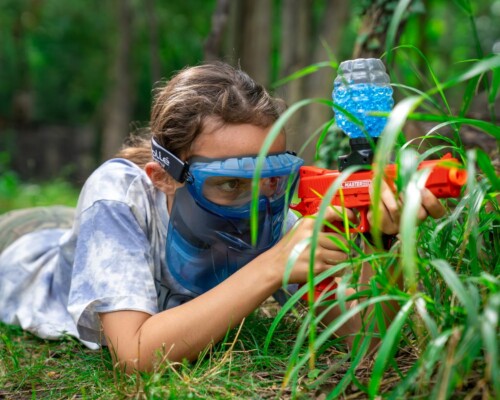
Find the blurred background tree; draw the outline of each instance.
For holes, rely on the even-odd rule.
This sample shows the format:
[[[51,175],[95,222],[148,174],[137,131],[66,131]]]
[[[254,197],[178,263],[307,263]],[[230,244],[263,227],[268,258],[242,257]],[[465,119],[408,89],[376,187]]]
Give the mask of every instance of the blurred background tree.
[[[138,127],[147,126],[153,87],[162,79],[167,79],[176,71],[186,66],[217,59],[239,65],[258,81],[285,98],[289,104],[305,98],[330,98],[336,63],[354,57],[381,57],[385,51],[388,27],[399,0],[185,0],[181,1],[151,0],[64,1],[60,0],[0,0],[0,152],[9,155],[2,157],[22,180],[50,180],[60,176],[79,186],[97,165],[114,154],[127,134]],[[411,0],[403,14],[394,45],[412,44],[424,52],[438,77],[445,79],[450,68],[460,71],[460,62],[500,51],[500,0],[487,0],[469,1]],[[317,129],[331,118],[332,111],[320,105],[306,108],[288,123],[289,147],[298,150]],[[410,51],[397,51],[390,67],[391,74],[407,84],[425,90],[429,76],[422,59]],[[479,95],[468,111],[484,119],[496,118],[492,108],[499,105]],[[315,147],[313,143],[304,149],[303,155],[308,163],[313,163]],[[279,80],[302,70],[302,77],[278,85]],[[314,74],[303,68],[326,60],[333,63],[313,68]],[[455,106],[460,107],[463,103],[459,97]]]

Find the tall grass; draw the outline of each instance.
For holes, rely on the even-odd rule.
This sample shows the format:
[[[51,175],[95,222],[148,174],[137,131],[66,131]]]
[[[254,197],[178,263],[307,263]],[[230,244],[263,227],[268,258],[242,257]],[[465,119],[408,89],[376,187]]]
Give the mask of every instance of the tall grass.
[[[266,348],[270,348],[275,329],[289,310],[293,309],[303,294],[310,293],[310,311],[304,319],[291,352],[284,383],[296,395],[306,379],[310,388],[320,388],[340,366],[335,364],[329,369],[318,372],[314,361],[326,351],[325,345],[333,333],[353,315],[371,309],[370,315],[366,315],[367,326],[355,336],[348,360],[340,360],[350,366],[341,380],[327,391],[327,398],[337,398],[353,387],[370,398],[382,396],[392,399],[411,397],[444,399],[462,397],[500,398],[499,333],[500,295],[500,222],[499,204],[500,180],[488,154],[478,149],[465,149],[460,138],[460,130],[469,125],[499,140],[500,130],[493,115],[491,122],[464,117],[477,88],[482,81],[493,78],[487,86],[489,103],[494,102],[499,89],[500,55],[468,61],[468,68],[444,81],[439,80],[424,55],[413,46],[400,46],[390,50],[390,60],[397,60],[398,53],[412,51],[422,57],[434,86],[424,92],[401,84],[393,85],[406,96],[394,108],[378,144],[374,165],[374,205],[380,200],[384,168],[395,154],[399,173],[398,191],[406,200],[401,211],[399,242],[390,252],[366,252],[347,234],[350,245],[358,253],[347,261],[313,279],[312,264],[318,233],[322,229],[325,211],[343,179],[357,169],[346,170],[325,195],[318,212],[314,233],[309,242],[311,249],[311,281],[292,297],[274,321],[266,341]],[[421,203],[420,192],[429,171],[417,171],[418,162],[429,156],[441,155],[450,151],[463,162],[468,173],[468,181],[460,198],[446,201],[447,215],[437,221],[430,219],[419,225],[417,215]],[[339,271],[345,272],[340,284],[335,290],[335,301],[312,300],[313,284]],[[416,141],[407,143],[402,132],[408,119],[435,123]],[[268,139],[270,144],[282,128],[289,116],[299,108],[315,103],[336,107],[333,103],[319,98],[296,103],[276,124]],[[358,305],[346,311],[327,326],[321,326],[323,308],[342,307],[350,300],[358,300]],[[447,90],[463,88],[463,103],[456,116],[447,97]],[[365,379],[358,379],[359,371],[366,367],[371,340],[376,337],[381,339]],[[375,273],[368,287],[360,286],[358,270],[368,262]],[[401,306],[392,321],[387,322],[382,305],[394,300]],[[380,236],[381,215],[378,207],[373,207],[374,237]],[[357,289],[357,293],[349,298],[345,294],[348,287]],[[398,275],[403,275],[404,284],[401,289],[396,283]],[[451,135],[441,134],[447,128],[451,129]],[[413,356],[401,357],[405,353]]]

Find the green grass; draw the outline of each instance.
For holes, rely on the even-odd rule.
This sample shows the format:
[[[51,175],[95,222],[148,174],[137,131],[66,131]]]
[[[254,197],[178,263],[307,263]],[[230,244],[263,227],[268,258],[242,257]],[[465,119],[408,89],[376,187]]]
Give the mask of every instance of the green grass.
[[[274,319],[275,305],[269,303],[249,317],[240,327],[230,332],[223,342],[207,349],[196,363],[174,364],[164,360],[157,365],[154,372],[127,376],[113,367],[107,350],[91,351],[70,337],[57,341],[48,341],[37,338],[19,328],[0,323],[0,399],[39,398],[61,399],[74,398],[141,398],[176,399],[289,398],[308,399],[323,393],[328,393],[340,383],[352,365],[344,346],[335,340],[330,341],[316,361],[316,369],[311,371],[306,367],[301,369],[299,382],[295,387],[283,386],[290,350],[294,345],[301,318],[307,312],[303,309],[296,317],[288,315],[279,326],[267,351],[264,348],[265,338]],[[356,371],[358,382],[368,383],[371,360],[365,360]],[[409,362],[417,357],[414,353],[406,351],[399,354],[397,358],[403,369],[408,368]],[[353,385],[346,389],[345,395],[354,398],[365,398],[364,393]],[[385,376],[384,388],[392,387],[398,378],[394,371],[389,371]],[[299,351],[301,356],[308,352],[306,346]]]
[[[74,187],[64,180],[55,180],[51,182],[41,183],[29,183],[21,182],[12,171],[8,171],[0,176],[0,214],[10,210],[17,209],[40,206],[47,206],[56,204],[70,206],[75,206],[78,198],[79,190]]]
[[[44,341],[24,332],[18,327],[0,324],[0,398],[43,398],[60,399],[81,396],[85,398],[114,398],[112,394],[114,390],[112,369],[110,367],[110,356],[105,352],[94,352],[87,350],[77,341],[69,337],[57,342]]]
[[[0,324],[0,398],[292,398],[361,399],[368,398],[407,399],[500,399],[499,332],[500,306],[500,180],[490,154],[462,146],[460,130],[469,125],[500,141],[500,129],[496,120],[484,121],[465,117],[478,87],[487,87],[488,109],[492,111],[500,86],[500,56],[481,57],[450,66],[449,76],[442,80],[435,74],[428,59],[414,46],[392,47],[396,40],[396,26],[408,2],[400,1],[397,15],[388,32],[387,45],[391,50],[387,58],[393,66],[405,62],[407,52],[422,58],[427,71],[415,71],[415,76],[428,76],[432,86],[418,89],[395,83],[394,87],[405,98],[395,106],[378,147],[375,170],[382,171],[393,152],[402,172],[399,187],[407,200],[400,227],[401,243],[389,253],[366,254],[362,251],[334,269],[344,271],[344,277],[337,289],[335,302],[311,302],[312,312],[297,304],[298,298],[312,288],[306,285],[281,309],[264,308],[248,317],[242,326],[229,332],[224,341],[207,350],[195,364],[173,364],[163,359],[153,372],[127,376],[112,367],[107,351],[89,351],[70,338],[55,342],[39,340],[15,327]],[[452,151],[466,166],[469,178],[462,197],[445,201],[448,213],[438,221],[428,219],[420,226],[416,222],[421,176],[411,164],[405,171],[401,159],[416,156],[416,150],[428,156]],[[54,203],[72,205],[77,197],[75,191],[62,182],[39,186],[25,186],[10,172],[0,177],[0,212],[13,208]],[[362,301],[354,311],[364,312],[368,304],[375,305],[364,330],[355,336],[351,352],[330,335],[351,315],[347,312],[327,326],[322,326],[314,311],[319,305],[343,305],[348,299],[343,292],[349,287],[361,289],[354,297]],[[401,131],[408,119],[435,124],[422,133],[420,144],[406,143]],[[328,99],[308,99],[293,105],[271,131],[267,144],[271,143],[291,114],[301,107],[333,105]],[[331,123],[316,130],[318,154],[329,160],[329,145],[338,153],[340,143],[329,141]],[[359,288],[359,270],[364,262],[369,262],[375,273],[368,287]],[[381,305],[388,300],[396,301],[400,308],[391,324],[386,324]],[[462,105],[453,107],[448,96],[448,89],[462,89]],[[325,66],[335,67],[336,63],[326,62],[296,73],[292,78],[299,78]],[[369,355],[368,345],[372,337],[380,337],[380,346]],[[375,201],[380,195],[382,175],[375,177]],[[395,283],[397,275],[405,279],[401,289]],[[437,148],[433,143],[436,139],[442,140]],[[322,229],[321,217],[316,228]],[[329,205],[325,202],[319,214]],[[311,240],[315,247],[316,233]],[[331,271],[315,279],[320,280]]]
[[[62,399],[77,397],[82,398],[181,398],[227,399],[234,398],[273,398],[290,395],[290,389],[281,387],[288,360],[289,349],[293,345],[300,318],[287,317],[278,329],[269,352],[264,352],[263,346],[272,318],[274,305],[270,304],[252,315],[238,328],[230,332],[223,342],[207,349],[196,363],[173,364],[166,361],[159,363],[154,372],[127,376],[117,369],[113,369],[108,350],[91,351],[87,349],[75,340],[69,337],[59,341],[47,341],[36,338],[17,327],[0,324],[0,398],[39,398]],[[346,364],[341,362],[347,355],[333,347],[318,360],[318,368],[327,369],[337,361],[340,374]],[[299,398],[308,398],[319,389],[308,386],[310,379],[306,376],[301,384]],[[338,374],[325,381],[323,385],[333,385],[338,378]]]

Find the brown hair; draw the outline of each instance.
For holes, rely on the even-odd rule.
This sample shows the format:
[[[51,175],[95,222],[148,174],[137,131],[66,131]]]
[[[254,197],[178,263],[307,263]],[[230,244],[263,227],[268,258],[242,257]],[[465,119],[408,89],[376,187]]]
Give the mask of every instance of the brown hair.
[[[243,71],[221,62],[217,62],[183,69],[179,72],[163,87],[156,90],[152,107],[150,126],[146,134],[133,136],[126,142],[126,146],[115,156],[129,159],[142,167],[152,159],[150,142],[151,134],[159,144],[179,157],[188,152],[192,143],[203,130],[208,118],[222,124],[250,124],[265,128],[271,126],[286,108],[284,101],[273,97]]]

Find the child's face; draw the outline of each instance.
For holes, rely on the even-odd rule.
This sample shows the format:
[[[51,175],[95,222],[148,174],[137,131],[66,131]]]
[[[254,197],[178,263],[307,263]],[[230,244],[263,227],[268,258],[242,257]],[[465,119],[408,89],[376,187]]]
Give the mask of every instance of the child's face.
[[[198,156],[215,159],[257,155],[271,128],[263,128],[248,124],[228,125],[214,128],[214,124],[208,123],[204,131],[194,142],[188,158]],[[203,193],[208,200],[220,205],[239,205],[247,203],[252,199],[247,197],[251,194],[251,178],[244,178],[222,177],[218,176],[207,180]],[[278,177],[261,179],[261,193],[270,197],[276,190]],[[280,153],[285,151],[285,135],[281,133],[272,145],[269,153]]]
[[[248,124],[222,126],[213,124],[207,126],[193,143],[191,149],[181,156],[188,162],[188,177],[185,183],[167,198],[170,214],[166,245],[166,263],[184,287],[196,294],[204,293],[216,285],[260,254],[270,248],[279,240],[287,213],[289,198],[286,194],[288,189],[293,189],[302,160],[286,151],[284,133],[280,135],[270,147],[269,154],[263,159],[256,158],[271,129],[258,127]],[[252,205],[257,207],[257,240],[252,242],[251,229]],[[256,203],[252,203],[254,177],[258,168],[260,189]]]
[[[213,121],[208,120],[205,129],[194,141],[190,150],[183,158],[188,160],[192,157],[201,157],[213,159],[219,159],[248,156],[256,156],[259,152],[271,128],[272,127],[264,128],[248,124],[238,124],[221,126]],[[207,186],[206,191],[204,193],[208,200],[221,205],[235,205],[235,196],[239,196],[239,192],[243,190],[245,185],[249,185],[252,179],[240,180],[237,182],[233,179],[227,182],[219,182],[214,186]],[[281,133],[276,139],[270,148],[269,153],[283,153],[286,149],[285,133]],[[264,186],[260,190],[265,192],[273,190],[273,181],[268,179],[262,181]],[[174,200],[174,193],[167,193],[169,212]],[[184,185],[176,183],[177,187]],[[249,202],[246,198],[241,201]],[[248,189],[244,193],[249,193]]]

